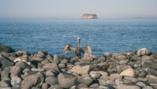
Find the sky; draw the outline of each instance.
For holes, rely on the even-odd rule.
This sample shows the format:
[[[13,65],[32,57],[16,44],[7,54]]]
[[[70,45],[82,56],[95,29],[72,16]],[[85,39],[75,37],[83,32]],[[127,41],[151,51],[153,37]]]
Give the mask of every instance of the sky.
[[[103,18],[119,18],[146,17],[157,17],[157,0],[0,0],[0,18],[80,18],[80,16],[84,13],[94,13],[98,15],[98,17]]]

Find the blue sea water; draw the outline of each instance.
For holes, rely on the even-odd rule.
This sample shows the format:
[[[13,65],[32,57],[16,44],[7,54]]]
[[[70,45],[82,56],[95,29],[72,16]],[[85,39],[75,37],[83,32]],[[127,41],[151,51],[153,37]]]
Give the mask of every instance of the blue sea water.
[[[0,43],[4,44],[9,45],[18,50],[25,50],[33,53],[38,51],[39,50],[44,50],[50,52],[48,53],[57,54],[63,54],[63,50],[64,46],[68,43],[70,43],[75,47],[77,43],[77,37],[78,35],[81,39],[81,46],[84,47],[88,44],[92,47],[94,54],[102,54],[105,52],[122,52],[132,50],[136,50],[140,48],[145,47],[150,49],[154,52],[157,52],[157,19],[100,19],[92,20],[70,19],[45,19],[37,20],[39,19],[29,20],[7,20],[3,19],[1,20],[0,21]]]

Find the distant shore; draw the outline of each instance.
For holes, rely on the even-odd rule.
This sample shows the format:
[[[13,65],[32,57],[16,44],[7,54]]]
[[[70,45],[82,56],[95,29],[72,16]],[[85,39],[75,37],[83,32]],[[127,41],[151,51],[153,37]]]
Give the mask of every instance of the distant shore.
[[[0,46],[0,71],[1,75],[0,84],[0,88],[9,89],[65,89],[157,89],[157,55],[156,53],[152,53],[151,50],[150,50],[146,48],[142,48],[138,50],[133,52],[113,53],[104,53],[103,55],[93,58],[89,59],[85,59],[81,57],[74,56],[71,58],[65,57],[67,56],[62,56],[50,54],[48,52],[40,51],[34,54],[29,53],[25,51],[18,51],[4,50],[4,49],[9,47],[7,46]],[[11,49],[11,47],[8,48]]]

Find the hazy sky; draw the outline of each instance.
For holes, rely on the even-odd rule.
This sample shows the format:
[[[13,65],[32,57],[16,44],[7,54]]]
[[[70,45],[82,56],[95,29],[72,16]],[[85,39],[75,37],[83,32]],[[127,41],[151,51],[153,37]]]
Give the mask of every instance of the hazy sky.
[[[105,18],[113,18],[140,17],[157,17],[157,0],[0,0],[0,16],[1,18],[6,17],[16,18],[31,17],[38,17],[36,18],[42,17],[47,18],[51,17],[62,18],[78,18],[84,13],[94,13],[98,14],[98,17]]]

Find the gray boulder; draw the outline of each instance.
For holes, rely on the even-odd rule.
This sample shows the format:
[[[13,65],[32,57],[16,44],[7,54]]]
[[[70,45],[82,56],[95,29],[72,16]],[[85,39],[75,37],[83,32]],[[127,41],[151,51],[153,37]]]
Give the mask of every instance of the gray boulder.
[[[60,73],[58,76],[58,81],[59,85],[63,88],[69,88],[74,85],[76,84],[76,77],[73,75],[66,73]]]

